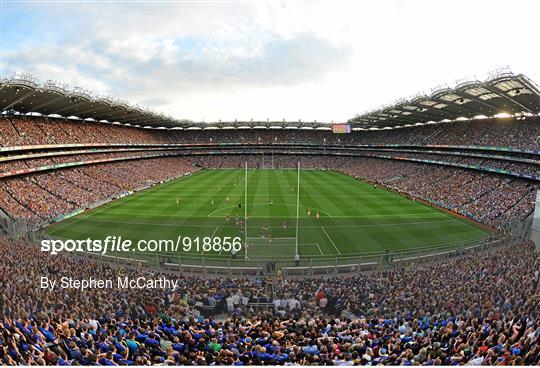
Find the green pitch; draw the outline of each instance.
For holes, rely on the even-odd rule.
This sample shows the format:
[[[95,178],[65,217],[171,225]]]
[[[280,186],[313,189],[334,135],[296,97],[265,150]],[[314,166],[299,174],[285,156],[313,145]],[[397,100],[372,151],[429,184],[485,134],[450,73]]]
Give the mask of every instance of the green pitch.
[[[299,196],[296,170],[247,170],[247,197],[245,193],[246,171],[237,169],[201,171],[126,197],[58,223],[47,229],[48,236],[63,239],[103,239],[108,236],[121,236],[136,242],[142,239],[177,239],[179,235],[191,239],[209,237],[213,238],[238,237],[245,245],[236,257],[243,260],[247,252],[248,259],[293,259],[297,245],[301,259],[317,259],[364,255],[384,252],[451,246],[488,236],[487,231],[470,222],[447,213],[334,171],[301,170]],[[230,259],[232,254],[222,251],[205,251],[192,247],[189,252],[179,248],[176,252],[161,252],[160,256],[172,261],[177,257],[184,258]],[[121,256],[153,261],[155,254],[135,252]],[[247,228],[243,228],[243,219],[247,211]]]

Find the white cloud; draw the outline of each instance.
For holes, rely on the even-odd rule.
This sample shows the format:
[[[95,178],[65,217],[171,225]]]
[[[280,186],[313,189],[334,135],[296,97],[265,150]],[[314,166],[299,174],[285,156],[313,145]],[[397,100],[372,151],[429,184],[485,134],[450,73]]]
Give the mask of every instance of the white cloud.
[[[28,42],[4,51],[4,69],[32,71],[39,79],[55,78],[137,102],[145,103],[177,117],[196,120],[265,119],[344,120],[358,113],[455,79],[485,72],[496,67],[508,65],[516,72],[523,72],[535,80],[540,81],[540,54],[535,44],[539,36],[535,21],[540,8],[536,1],[518,0],[511,3],[500,0],[465,1],[395,0],[327,1],[313,2],[275,1],[253,2],[103,3],[31,4],[25,9],[39,15],[35,29],[18,29],[15,23],[5,37],[25,31]],[[41,43],[41,28],[47,29],[47,39]]]

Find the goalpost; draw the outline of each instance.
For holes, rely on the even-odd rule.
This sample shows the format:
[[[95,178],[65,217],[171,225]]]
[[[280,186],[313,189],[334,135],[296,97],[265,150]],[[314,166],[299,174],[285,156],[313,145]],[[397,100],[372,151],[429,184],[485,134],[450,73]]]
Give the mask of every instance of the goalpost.
[[[284,247],[289,246],[289,253],[293,248],[295,253],[291,255],[296,260],[299,254],[299,232],[300,200],[300,163],[298,161],[297,166],[296,205],[295,203],[296,209],[295,230],[294,237],[289,237],[273,238],[273,246],[278,254],[277,247]],[[253,214],[248,220],[248,164],[246,160],[244,167],[245,174],[244,183],[244,238],[245,260],[249,260],[249,256],[255,250],[250,248],[255,244],[249,240],[253,240],[256,242],[262,240],[255,236],[251,238],[248,235],[248,223],[256,220]],[[261,236],[265,243],[269,241]],[[279,206],[283,204],[275,204]]]
[[[245,258],[247,261],[248,257],[248,248],[247,237],[248,225],[248,221],[247,214],[248,216],[247,209],[247,193],[248,185],[247,187],[248,171],[248,165],[246,160],[245,165],[245,191],[244,212],[244,235],[245,241],[244,239],[245,253]]]
[[[296,224],[295,245],[295,260],[299,252],[298,245],[298,241],[299,221],[299,206],[300,186],[300,162],[298,162],[297,175],[297,195],[296,216]]]

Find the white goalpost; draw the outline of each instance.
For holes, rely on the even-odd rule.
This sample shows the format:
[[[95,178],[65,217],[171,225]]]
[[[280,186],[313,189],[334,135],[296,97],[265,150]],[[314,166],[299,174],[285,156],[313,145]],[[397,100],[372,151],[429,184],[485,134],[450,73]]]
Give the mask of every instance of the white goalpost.
[[[300,162],[298,162],[297,173],[297,195],[296,216],[296,224],[295,245],[295,259],[299,253],[298,244],[299,223],[299,212],[300,182]]]
[[[300,252],[299,234],[300,200],[300,162],[297,163],[296,203],[296,207],[294,236],[285,234],[279,237],[275,237],[257,236],[257,226],[263,228],[271,227],[273,222],[274,229],[282,225],[277,223],[276,217],[270,217],[268,221],[261,222],[262,218],[258,218],[252,213],[248,221],[248,163],[245,161],[244,169],[245,173],[244,184],[244,219],[245,223],[244,228],[245,259],[247,260],[251,257],[255,257],[258,254],[264,257],[270,258],[272,254],[283,256],[283,255],[297,258]],[[248,231],[249,223],[256,228]],[[268,206],[272,206],[272,197],[269,198]],[[274,203],[273,206],[278,206],[283,205],[282,203]],[[293,220],[284,216],[284,221]],[[263,203],[259,203],[251,207],[259,206]],[[292,226],[289,231],[293,231]],[[271,254],[268,249],[272,249]],[[312,245],[318,246],[316,243]]]
[[[244,212],[244,236],[245,256],[246,261],[248,258],[248,250],[247,237],[248,225],[248,221],[247,214],[248,216],[247,209],[247,195],[248,169],[248,165],[246,160],[245,165],[245,191]]]

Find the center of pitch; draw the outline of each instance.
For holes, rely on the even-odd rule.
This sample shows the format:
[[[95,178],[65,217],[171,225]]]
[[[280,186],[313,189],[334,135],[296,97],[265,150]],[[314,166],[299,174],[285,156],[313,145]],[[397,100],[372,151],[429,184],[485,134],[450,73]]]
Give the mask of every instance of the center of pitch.
[[[266,202],[264,203],[258,203],[248,204],[248,206],[256,207],[261,206],[277,206],[296,207],[296,205],[295,204],[273,203],[271,204]],[[213,211],[208,214],[208,217],[221,217],[221,215],[213,215],[220,211],[224,211],[224,210],[237,208],[236,204],[235,206],[230,206],[219,208]],[[332,215],[328,212],[321,209],[316,208],[303,205],[299,205],[299,207],[304,208],[308,208],[312,210],[313,211],[318,211],[323,214],[324,214],[328,217],[332,217]]]

